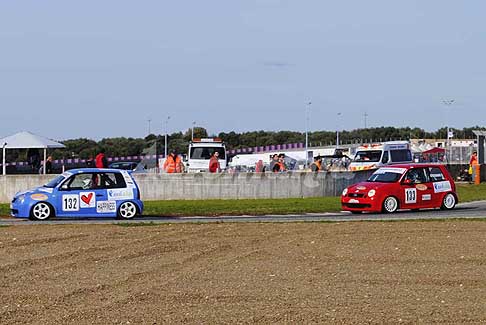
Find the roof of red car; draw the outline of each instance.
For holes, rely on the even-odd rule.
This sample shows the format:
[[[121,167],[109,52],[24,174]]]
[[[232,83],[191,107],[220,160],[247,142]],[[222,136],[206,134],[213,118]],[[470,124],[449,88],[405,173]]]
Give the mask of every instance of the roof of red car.
[[[384,166],[382,167],[388,167],[405,168],[410,169],[410,168],[429,167],[435,167],[444,166],[444,164],[438,163],[400,163],[398,164],[392,164]]]

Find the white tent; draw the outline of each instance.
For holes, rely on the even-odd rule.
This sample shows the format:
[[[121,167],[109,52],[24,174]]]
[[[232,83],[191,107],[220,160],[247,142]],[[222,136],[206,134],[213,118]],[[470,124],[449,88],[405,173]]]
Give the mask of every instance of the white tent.
[[[23,131],[7,137],[0,139],[0,144],[3,150],[3,175],[6,175],[6,164],[5,160],[6,154],[6,149],[44,149],[44,167],[47,159],[47,148],[62,148],[66,147],[62,144],[41,136],[36,135],[29,132]],[[43,168],[43,172],[46,173],[46,168]]]

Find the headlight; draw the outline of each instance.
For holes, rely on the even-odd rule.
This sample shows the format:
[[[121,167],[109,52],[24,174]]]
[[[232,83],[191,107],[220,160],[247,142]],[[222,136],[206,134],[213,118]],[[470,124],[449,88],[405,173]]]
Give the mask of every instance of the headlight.
[[[377,192],[373,189],[368,192],[368,197],[373,197],[376,193]]]
[[[17,198],[20,204],[23,204],[25,199],[25,195],[23,195],[25,194],[21,195]]]
[[[345,188],[342,193],[342,196],[345,196],[347,194],[348,190],[349,189]]]

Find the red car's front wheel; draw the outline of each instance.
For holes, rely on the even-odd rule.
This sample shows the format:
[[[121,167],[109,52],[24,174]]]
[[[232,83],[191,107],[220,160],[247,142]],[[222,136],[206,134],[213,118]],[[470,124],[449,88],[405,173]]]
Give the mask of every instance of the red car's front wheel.
[[[391,196],[389,196],[383,201],[382,210],[384,212],[388,213],[392,213],[397,211],[399,206],[398,201],[395,197]]]

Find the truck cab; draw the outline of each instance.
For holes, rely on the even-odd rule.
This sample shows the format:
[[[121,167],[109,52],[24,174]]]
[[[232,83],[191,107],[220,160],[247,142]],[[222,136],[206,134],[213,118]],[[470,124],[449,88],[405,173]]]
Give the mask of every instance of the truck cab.
[[[217,138],[203,138],[199,139],[194,139],[189,145],[187,160],[185,165],[188,172],[209,172],[209,161],[214,152],[219,152],[219,161],[221,170],[225,170],[227,166],[227,155],[225,143],[221,139]]]
[[[407,141],[390,141],[388,142],[373,144],[368,144],[358,147],[354,158],[350,165],[350,170],[361,170],[374,169],[394,163],[412,163],[413,159],[410,147],[410,143]]]

